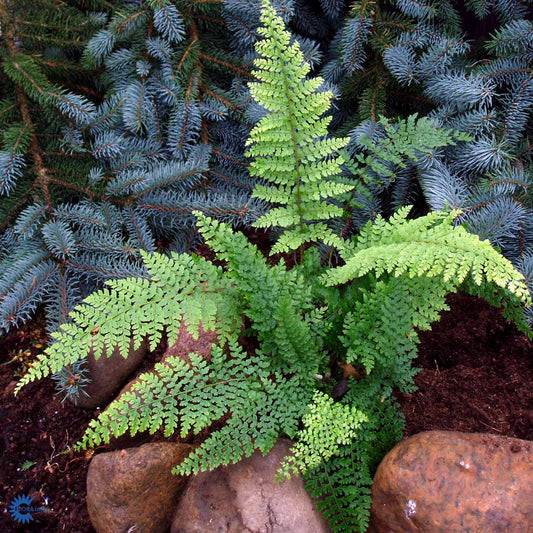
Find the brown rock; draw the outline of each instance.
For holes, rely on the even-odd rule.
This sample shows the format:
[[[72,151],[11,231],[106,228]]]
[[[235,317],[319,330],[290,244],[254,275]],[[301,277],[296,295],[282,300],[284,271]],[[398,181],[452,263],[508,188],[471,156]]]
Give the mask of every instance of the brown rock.
[[[290,480],[279,483],[273,482],[281,460],[289,453],[290,441],[280,440],[269,454],[264,458],[258,450],[250,457],[236,464],[192,477],[176,509],[170,533],[326,533],[330,531],[325,521],[316,509],[312,500],[305,490],[301,478],[295,476]]]
[[[117,347],[109,357],[104,353],[96,360],[92,351],[89,354],[87,359],[88,375],[91,381],[85,389],[88,396],[81,394],[76,401],[76,405],[85,409],[92,409],[106,405],[120,389],[128,378],[139,366],[148,351],[147,343],[142,343],[140,347],[136,350],[130,350],[127,358],[122,357]]]
[[[172,346],[168,348],[161,358],[160,364],[166,365],[166,360],[170,357],[179,357],[188,363],[190,363],[189,353],[195,353],[204,357],[205,359],[210,360],[211,356],[211,351],[212,345],[217,341],[216,333],[211,331],[205,331],[200,328],[198,340],[190,334],[182,323],[176,343]],[[125,393],[130,391],[133,386],[139,381],[139,376],[125,385],[117,396],[117,399]]]
[[[533,442],[485,434],[470,434],[457,432],[431,431],[415,435],[399,443],[384,459],[377,470],[372,489],[373,502],[370,532],[379,533],[449,533],[453,532],[472,533],[495,533],[499,532],[528,533],[533,532]]]
[[[179,357],[188,363],[190,363],[189,353],[195,353],[200,355],[209,361],[211,358],[211,351],[212,347],[217,341],[217,337],[216,332],[209,330],[203,330],[200,326],[198,339],[195,339],[188,331],[183,322],[182,322],[178,336],[178,337],[174,345],[168,348],[164,355],[164,359],[170,356],[177,356]]]
[[[172,468],[181,462],[191,449],[188,445],[163,442],[145,444],[136,448],[104,453],[95,456],[90,465],[87,478],[87,505],[91,522],[97,533],[125,533],[129,532],[160,533],[167,531],[179,495],[185,483],[185,478],[171,474]]]

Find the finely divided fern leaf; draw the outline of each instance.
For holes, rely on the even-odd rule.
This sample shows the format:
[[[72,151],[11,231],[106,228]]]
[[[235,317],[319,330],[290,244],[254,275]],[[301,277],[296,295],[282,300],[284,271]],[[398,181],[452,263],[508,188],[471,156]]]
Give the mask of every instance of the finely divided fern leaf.
[[[259,81],[250,84],[250,91],[254,99],[267,110],[267,114],[253,129],[247,142],[248,147],[247,156],[255,158],[250,165],[250,173],[269,182],[268,186],[256,186],[253,196],[270,202],[276,206],[254,224],[257,227],[279,226],[286,229],[274,247],[272,253],[297,249],[305,242],[321,241],[334,244],[340,247],[342,243],[322,221],[343,215],[342,209],[330,201],[353,188],[353,186],[335,182],[334,178],[341,173],[342,156],[332,156],[347,144],[348,139],[330,139],[326,137],[331,117],[323,117],[330,106],[332,93],[318,91],[322,78],[306,79],[311,67],[305,62],[298,42],[290,43],[290,33],[285,30],[283,21],[266,0],[263,4],[261,19],[263,25],[258,31],[265,38],[255,45],[260,57],[253,62],[256,68],[254,74]]]
[[[172,345],[176,341],[182,318],[193,335],[197,335],[200,322],[205,329],[214,329],[216,306],[211,302],[216,299],[219,285],[220,270],[204,259],[183,254],[174,254],[170,257],[142,252],[149,278],[121,279],[108,282],[108,287],[87,297],[84,304],[74,309],[70,314],[72,322],[64,325],[52,335],[54,341],[20,382],[20,387],[29,382],[59,371],[64,367],[85,358],[91,349],[97,358],[111,355],[110,347],[118,347],[122,356],[126,357],[133,341],[134,350],[147,338],[154,349],[165,330]],[[215,291],[213,297],[205,297],[209,290]]]
[[[514,268],[511,263],[497,252],[488,241],[480,241],[476,235],[469,234],[462,226],[452,228],[453,219],[458,213],[433,212],[426,216],[413,220],[406,220],[410,208],[401,208],[393,218],[386,223],[380,216],[374,225],[369,223],[362,231],[357,242],[354,255],[346,260],[346,265],[331,270],[322,276],[325,285],[342,284],[373,271],[379,276],[384,273],[390,273],[396,276],[406,274],[412,277],[418,276],[442,277],[444,281],[452,281],[458,287],[470,273],[479,286],[485,278],[499,287],[505,288],[525,303],[530,303],[529,293],[522,277]]]

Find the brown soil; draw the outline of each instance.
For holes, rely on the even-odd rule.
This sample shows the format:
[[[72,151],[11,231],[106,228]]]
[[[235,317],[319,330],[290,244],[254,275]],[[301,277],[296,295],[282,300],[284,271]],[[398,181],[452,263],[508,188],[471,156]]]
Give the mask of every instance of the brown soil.
[[[531,385],[533,381],[533,344],[502,318],[500,313],[480,300],[463,295],[450,297],[451,311],[443,313],[442,321],[434,326],[433,332],[422,332],[418,365],[424,369],[415,379],[420,391],[399,397],[407,422],[406,435],[430,429],[439,429],[490,433],[533,440],[533,397]],[[92,533],[85,504],[85,479],[91,453],[60,454],[73,446],[96,411],[82,411],[54,395],[54,387],[50,380],[34,383],[22,390],[16,399],[12,393],[15,380],[19,378],[24,366],[39,352],[46,339],[40,324],[34,322],[4,338],[0,348],[0,498],[0,532]],[[18,525],[8,513],[9,503],[17,496],[26,494],[34,498],[32,504],[46,507],[48,511],[34,514],[34,521],[26,525]],[[27,470],[22,467],[25,461],[31,461]]]
[[[467,432],[483,432],[529,440],[533,440],[533,342],[518,332],[515,326],[507,322],[498,310],[490,306],[483,300],[459,294],[450,296],[448,301],[452,310],[442,313],[441,322],[435,323],[431,332],[422,332],[417,365],[423,369],[415,379],[418,389],[416,393],[403,395],[399,398],[407,421],[407,435],[432,429],[453,430]]]

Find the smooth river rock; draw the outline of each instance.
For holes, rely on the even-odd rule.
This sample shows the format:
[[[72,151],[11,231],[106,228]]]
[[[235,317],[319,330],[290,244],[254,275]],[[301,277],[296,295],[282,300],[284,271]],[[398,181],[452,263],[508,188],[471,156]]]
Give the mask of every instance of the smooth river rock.
[[[258,450],[250,457],[235,465],[219,468],[212,472],[202,473],[189,479],[189,483],[180,500],[173,519],[171,533],[326,533],[330,532],[326,522],[317,510],[311,498],[306,492],[301,477],[294,477],[290,480],[275,484],[274,479],[281,460],[289,453],[290,441],[280,439],[271,452],[265,458]]]
[[[92,459],[87,476],[87,505],[91,522],[97,533],[165,533],[168,529],[179,495],[185,484],[185,478],[172,474],[171,470],[187,456],[191,448],[184,444],[162,442],[145,444],[140,447],[99,454]]]
[[[372,489],[373,500],[370,532],[375,533],[501,533],[533,533],[533,442],[486,434],[472,434],[442,431],[431,431],[415,435],[401,442],[386,455],[376,473]]]
[[[86,394],[81,394],[74,403],[79,407],[86,409],[93,409],[97,407],[103,407],[109,403],[131,375],[137,370],[148,351],[148,345],[144,341],[139,348],[135,350],[131,348],[127,358],[122,357],[117,347],[108,358],[105,353],[96,360],[92,351],[88,355],[87,360],[88,376],[91,381],[85,388]]]

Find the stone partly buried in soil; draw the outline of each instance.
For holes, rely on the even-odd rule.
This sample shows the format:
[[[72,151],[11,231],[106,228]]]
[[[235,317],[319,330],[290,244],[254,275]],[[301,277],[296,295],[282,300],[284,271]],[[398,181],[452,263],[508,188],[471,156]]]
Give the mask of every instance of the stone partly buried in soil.
[[[191,449],[189,445],[172,443],[149,443],[136,448],[98,454],[92,459],[87,476],[87,505],[91,522],[97,533],[160,533],[167,531],[180,493],[185,485],[185,478],[171,474],[171,470],[187,456]]]
[[[317,510],[311,498],[305,490],[302,479],[296,476],[279,484],[274,481],[280,462],[289,452],[290,442],[282,438],[265,458],[259,451],[237,464],[200,474],[190,478],[189,483],[180,500],[172,522],[171,533],[326,533],[330,532],[326,522]]]
[[[170,443],[150,443],[136,448],[100,454],[94,457],[90,466],[87,481],[87,505],[92,524],[97,533],[166,533],[171,523],[171,533],[330,533],[328,526],[304,488],[302,479],[296,476],[279,484],[274,481],[281,460],[289,453],[290,441],[281,439],[265,458],[259,451],[239,463],[190,477],[185,489],[185,478],[171,474],[171,469],[189,453],[190,446]]]
[[[135,350],[131,349],[127,358],[122,357],[117,347],[108,358],[106,352],[96,360],[92,351],[88,355],[87,359],[88,375],[90,382],[84,389],[85,393],[80,395],[76,402],[76,406],[86,409],[92,409],[105,406],[114,396],[118,392],[125,382],[135,371],[140,365],[143,359],[148,352],[148,347],[144,341],[139,348]]]
[[[104,353],[97,360],[91,351],[87,358],[88,375],[90,382],[84,389],[86,394],[81,394],[76,401],[77,406],[86,409],[92,409],[107,405],[119,391],[123,392],[132,388],[121,389],[128,378],[137,370],[148,351],[148,343],[144,341],[136,351],[131,348],[127,358],[121,357],[117,347],[109,357]],[[190,363],[189,353],[194,352],[209,360],[211,356],[211,348],[218,338],[213,331],[205,331],[200,327],[198,338],[194,338],[182,323],[176,343],[167,349],[164,357],[177,356]]]
[[[370,533],[448,533],[452,532],[475,533],[531,533],[533,528],[533,442],[485,434],[470,434],[457,432],[432,431],[417,434],[399,443],[382,461],[375,476],[372,491],[373,500]]]

